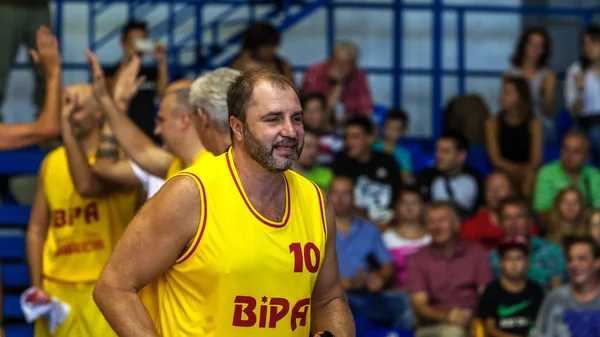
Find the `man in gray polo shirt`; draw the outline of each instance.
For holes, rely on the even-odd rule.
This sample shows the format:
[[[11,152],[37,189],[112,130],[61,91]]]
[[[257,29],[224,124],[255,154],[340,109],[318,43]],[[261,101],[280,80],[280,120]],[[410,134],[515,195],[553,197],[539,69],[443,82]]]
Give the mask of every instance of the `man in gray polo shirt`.
[[[600,252],[593,239],[587,237],[573,239],[566,248],[568,259],[568,272],[572,284],[562,286],[556,289],[547,296],[543,303],[537,319],[537,326],[532,336],[537,337],[595,337],[600,336],[600,284],[598,276],[600,269]]]

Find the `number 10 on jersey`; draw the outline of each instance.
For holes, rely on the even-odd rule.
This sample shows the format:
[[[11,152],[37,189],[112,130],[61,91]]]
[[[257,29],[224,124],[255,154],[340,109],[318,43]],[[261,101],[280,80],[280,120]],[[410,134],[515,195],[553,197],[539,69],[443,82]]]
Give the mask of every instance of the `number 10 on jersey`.
[[[291,243],[289,247],[290,252],[294,258],[294,272],[302,273],[305,269],[311,273],[315,273],[318,271],[320,263],[320,251],[314,243],[310,242],[303,245],[300,243]]]

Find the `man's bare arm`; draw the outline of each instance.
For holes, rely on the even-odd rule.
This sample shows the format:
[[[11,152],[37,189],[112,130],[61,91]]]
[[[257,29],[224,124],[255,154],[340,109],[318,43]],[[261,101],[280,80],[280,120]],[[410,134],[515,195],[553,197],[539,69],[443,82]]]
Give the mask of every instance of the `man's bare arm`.
[[[60,101],[61,79],[61,61],[56,38],[47,26],[42,26],[37,32],[36,38],[37,50],[31,52],[34,62],[41,67],[45,74],[46,88],[45,102],[43,108],[37,121],[31,123],[15,124],[10,125],[0,123],[0,150],[10,150],[32,145],[57,137],[60,133]]]
[[[411,295],[411,301],[416,314],[421,318],[430,321],[438,322],[442,323],[447,322],[448,318],[448,312],[444,312],[436,309],[430,306],[428,302],[428,297],[427,293],[423,292],[419,292]]]
[[[47,235],[50,219],[49,208],[47,204],[43,184],[43,163],[39,175],[36,190],[35,198],[31,210],[29,223],[26,236],[26,252],[29,269],[31,286],[41,289],[42,273],[42,256],[43,248]]]
[[[328,330],[336,337],[353,337],[356,335],[353,317],[350,311],[340,277],[336,249],[336,234],[335,215],[333,207],[327,198],[326,207],[327,228],[328,234],[325,253],[323,261],[312,295],[312,331],[315,332]]]
[[[93,75],[94,81],[94,92],[105,114],[120,145],[124,150],[138,165],[151,174],[165,178],[173,157],[170,153],[154,144],[152,140],[128,117],[120,111],[118,109],[106,88],[104,77],[101,67],[94,54],[87,50],[87,55]],[[135,58],[128,67],[139,66],[139,59]],[[149,111],[146,113],[153,113]]]
[[[175,177],[167,182],[159,192],[145,204],[130,224],[121,238],[96,284],[93,298],[105,317],[118,335],[124,337],[159,337],[151,320],[137,294],[139,290],[165,272],[174,264],[196,234],[200,217],[200,194],[196,184],[190,177]]]

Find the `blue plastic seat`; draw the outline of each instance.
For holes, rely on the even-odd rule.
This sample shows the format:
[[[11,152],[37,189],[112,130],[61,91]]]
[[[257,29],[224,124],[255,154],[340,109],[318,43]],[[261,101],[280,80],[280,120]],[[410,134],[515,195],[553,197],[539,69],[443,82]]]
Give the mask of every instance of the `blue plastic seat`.
[[[435,160],[435,155],[432,153],[421,153],[421,154],[414,158],[413,159],[413,163],[414,171],[417,172],[423,169],[434,166]]]
[[[7,337],[32,337],[34,333],[33,325],[19,324],[21,325],[9,325],[5,326],[5,332]]]
[[[20,236],[12,235],[10,236],[0,236],[0,259],[25,259],[25,236]]]
[[[9,204],[5,205],[0,205],[0,226],[6,225],[23,227],[27,226],[29,220],[30,212],[30,207],[22,205],[14,205]]]
[[[399,329],[392,329],[380,328],[378,329],[372,330],[368,335],[367,333],[367,337],[414,337],[414,332],[412,331],[403,330]]]
[[[560,155],[560,147],[556,145],[546,145],[545,147],[544,145],[543,162],[545,164],[559,159]]]
[[[6,295],[3,297],[4,313],[5,318],[18,319],[23,319],[23,313],[20,306],[20,295]]]
[[[28,267],[25,263],[6,263],[1,265],[2,277],[2,283],[4,287],[15,287],[26,288],[29,286],[30,282]]]

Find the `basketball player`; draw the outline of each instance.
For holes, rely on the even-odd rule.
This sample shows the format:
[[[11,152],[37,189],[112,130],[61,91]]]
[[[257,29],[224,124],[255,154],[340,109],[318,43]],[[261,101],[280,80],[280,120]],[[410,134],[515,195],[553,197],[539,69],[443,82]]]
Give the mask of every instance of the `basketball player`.
[[[158,177],[168,178],[179,171],[206,157],[211,158],[212,154],[205,149],[194,130],[190,114],[170,112],[177,112],[162,105],[178,105],[176,94],[179,90],[171,88],[172,94],[164,96],[159,113],[155,132],[161,136],[166,144],[179,143],[172,148],[164,149],[156,145],[142,130],[137,127],[133,121],[118,109],[107,90],[103,72],[95,55],[88,50],[86,52],[93,76],[95,94],[101,106],[118,142],[128,155],[143,169],[149,173]],[[140,61],[137,56],[131,61],[132,67],[139,67]]]
[[[303,128],[302,113],[297,93],[287,78],[267,70],[243,73],[229,88],[227,98],[233,147],[201,167],[193,166],[173,177],[143,208],[128,227],[103,272],[94,292],[94,297],[100,309],[118,334],[125,337],[142,336],[307,336],[309,332],[328,330],[338,337],[355,336],[354,325],[340,282],[335,247],[335,217],[331,206],[317,186],[289,169],[300,153],[303,143]],[[137,290],[157,277],[160,312],[156,328],[136,294]]]
[[[99,131],[102,114],[93,98],[91,85],[81,84],[69,88],[65,97],[72,95],[77,99],[64,99],[62,121],[63,139],[67,149],[61,147],[51,152],[45,159],[40,170],[38,184],[27,233],[27,257],[29,265],[32,286],[36,288],[35,296],[29,300],[35,302],[48,300],[51,295],[70,305],[71,310],[65,323],[57,328],[54,337],[69,336],[114,336],[114,333],[95,305],[91,296],[94,285],[126,225],[133,217],[136,203],[134,191],[123,191],[98,198],[85,198],[78,194],[69,173],[69,166],[81,164],[67,160],[67,152],[78,147],[77,143],[81,144],[80,148],[91,161],[98,145]],[[50,336],[47,322],[43,318],[35,322],[35,337]]]
[[[37,50],[31,50],[30,53],[35,64],[41,67],[45,74],[46,86],[46,93],[44,107],[37,120],[31,123],[13,124],[6,124],[0,123],[0,150],[12,150],[36,144],[52,139],[60,134],[60,110],[61,70],[61,61],[56,38],[52,33],[49,28],[45,26],[41,26],[36,33]]]

